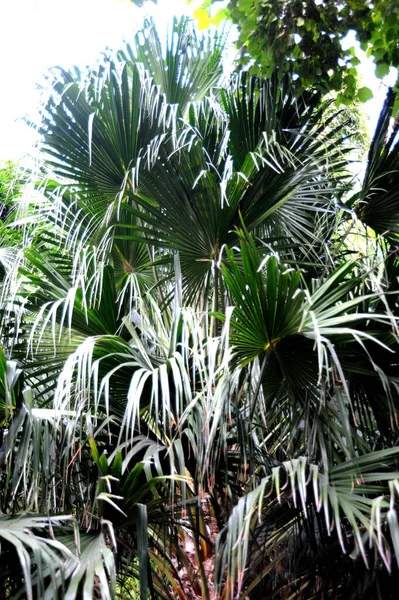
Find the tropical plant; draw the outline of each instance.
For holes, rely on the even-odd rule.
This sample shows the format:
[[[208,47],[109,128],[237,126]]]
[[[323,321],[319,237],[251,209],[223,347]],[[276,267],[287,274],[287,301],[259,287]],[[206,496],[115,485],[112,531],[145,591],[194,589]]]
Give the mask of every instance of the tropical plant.
[[[397,329],[398,285],[396,190],[396,129],[387,137],[395,94],[389,94],[372,144],[363,188],[354,193],[348,163],[350,125],[334,114],[312,88],[298,97],[287,78],[260,81],[243,74],[227,79],[223,69],[224,34],[198,32],[189,20],[175,21],[165,43],[148,21],[129,47],[105,58],[98,68],[87,73],[54,71],[51,96],[41,112],[42,163],[25,195],[3,224],[4,238],[2,293],[0,374],[1,586],[3,598],[160,598],[165,599],[326,598],[394,598],[399,552],[398,498],[399,488]],[[359,249],[353,240],[363,226],[365,232]]]
[[[372,90],[362,84],[359,78],[358,67],[361,61],[355,46],[349,46],[348,33],[354,34],[362,50],[374,61],[376,77],[381,79],[389,73],[390,67],[399,67],[397,15],[398,11],[398,0],[348,0],[344,4],[327,0],[267,0],[260,2],[253,0],[230,0],[226,3],[219,0],[204,0],[193,12],[200,26],[208,27],[213,23],[217,24],[223,19],[229,19],[239,30],[238,42],[241,63],[248,64],[256,75],[260,71],[268,77],[274,71],[291,74],[301,88],[306,89],[312,86],[320,86],[324,90],[338,91],[337,102],[351,106],[355,100],[365,102],[374,96]]]

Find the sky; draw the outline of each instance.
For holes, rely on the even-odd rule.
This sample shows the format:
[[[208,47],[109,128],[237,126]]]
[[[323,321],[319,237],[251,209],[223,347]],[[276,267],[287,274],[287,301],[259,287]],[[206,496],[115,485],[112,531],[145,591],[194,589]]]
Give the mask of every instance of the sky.
[[[124,39],[129,40],[141,21],[145,12],[151,15],[163,27],[173,15],[189,14],[194,9],[187,6],[186,0],[158,0],[158,5],[146,1],[144,9],[139,9],[128,0],[1,0],[0,5],[0,82],[0,160],[17,160],[29,150],[35,138],[33,133],[22,120],[25,115],[29,118],[35,116],[40,97],[37,87],[47,69],[57,65],[67,68],[75,64],[82,66],[93,63],[105,47],[118,48]],[[373,129],[386,91],[386,85],[379,83],[373,76],[373,67],[364,60],[362,65],[363,75],[363,84],[373,89],[376,98],[365,105],[370,133]]]
[[[0,160],[16,160],[29,149],[34,140],[34,135],[22,120],[23,116],[34,117],[40,98],[37,86],[47,69],[57,65],[67,68],[76,64],[83,67],[87,64],[93,64],[105,47],[118,48],[124,39],[129,40],[143,18],[144,11],[134,6],[130,0],[1,0],[0,8]],[[190,10],[184,0],[159,0],[157,5],[146,1],[145,12],[150,14],[163,26],[173,13],[179,15]]]

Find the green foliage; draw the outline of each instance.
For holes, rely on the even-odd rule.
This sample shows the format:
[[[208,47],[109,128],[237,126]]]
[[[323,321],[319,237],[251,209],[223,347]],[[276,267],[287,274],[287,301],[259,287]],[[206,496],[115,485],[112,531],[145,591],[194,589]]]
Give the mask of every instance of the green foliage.
[[[20,196],[21,191],[29,176],[17,165],[8,161],[0,165],[0,217],[2,224],[6,221],[9,214],[14,208],[14,200]]]
[[[275,71],[298,77],[297,84],[300,90],[316,85],[324,91],[331,90],[339,92],[338,103],[349,104],[357,99],[363,103],[372,97],[371,89],[359,86],[357,67],[359,61],[353,48],[343,49],[342,41],[350,30],[354,30],[361,47],[374,60],[376,77],[381,78],[388,74],[390,66],[399,67],[398,43],[399,35],[398,21],[399,7],[397,0],[352,0],[342,3],[326,0],[268,0],[264,2],[253,0],[232,0],[220,12],[239,27],[239,45],[242,49],[241,63],[254,62],[250,72],[268,77]],[[203,12],[212,3],[217,8],[218,2],[204,2]],[[201,12],[196,17],[201,21]]]
[[[1,586],[5,597],[34,599],[151,598],[164,600],[290,598],[395,598],[398,580],[399,409],[398,352],[399,287],[397,190],[398,184],[397,124],[389,124],[397,93],[389,92],[370,150],[363,186],[354,193],[348,169],[349,133],[357,130],[346,114],[320,102],[320,92],[313,88],[299,94],[287,75],[255,80],[245,73],[223,80],[223,35],[197,32],[188,20],[175,21],[164,48],[152,23],[147,21],[132,44],[87,73],[53,71],[53,92],[41,112],[42,158],[39,170],[20,199],[9,196],[10,213],[2,224],[0,395],[0,490]],[[364,227],[363,254],[347,241]]]

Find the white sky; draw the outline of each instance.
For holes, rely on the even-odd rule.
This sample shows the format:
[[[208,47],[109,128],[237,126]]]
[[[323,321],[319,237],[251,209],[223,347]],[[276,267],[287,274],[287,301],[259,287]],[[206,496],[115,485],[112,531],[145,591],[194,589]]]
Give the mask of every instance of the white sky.
[[[30,149],[34,136],[25,123],[20,120],[25,114],[34,116],[39,97],[36,84],[48,68],[57,65],[67,68],[75,64],[82,66],[93,63],[106,46],[118,48],[124,39],[129,39],[143,18],[144,12],[136,7],[128,0],[0,0],[0,160],[17,159]],[[164,25],[175,14],[181,14],[188,11],[185,0],[158,0],[157,6],[151,2],[146,3],[145,11],[152,14],[158,23]]]
[[[57,65],[67,68],[75,64],[82,66],[93,63],[106,46],[118,48],[124,39],[128,40],[141,21],[144,13],[128,0],[0,0],[0,82],[0,160],[15,159],[28,152],[34,138],[32,133],[21,119],[25,114],[34,116],[39,97],[36,85],[47,68]],[[163,26],[176,14],[190,13],[186,0],[158,0],[158,5],[146,1],[145,9]],[[364,63],[363,68],[364,85],[372,88],[376,98],[365,106],[372,132],[386,89],[385,84],[381,87],[373,75],[373,67]]]

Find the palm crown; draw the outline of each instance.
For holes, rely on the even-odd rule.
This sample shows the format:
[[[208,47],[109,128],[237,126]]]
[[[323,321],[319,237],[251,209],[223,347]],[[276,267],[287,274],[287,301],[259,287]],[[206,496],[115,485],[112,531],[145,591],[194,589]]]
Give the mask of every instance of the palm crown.
[[[240,74],[227,79],[222,68],[224,37],[213,33],[198,34],[189,20],[175,21],[165,45],[149,21],[131,44],[90,73],[55,71],[51,96],[41,115],[43,169],[26,202],[12,202],[2,225],[2,347],[0,362],[2,446],[0,452],[2,475],[0,530],[4,597],[53,598],[133,597],[176,598],[310,598],[387,597],[391,577],[396,577],[399,533],[396,508],[399,489],[398,447],[397,294],[396,128],[388,135],[395,93],[389,93],[371,146],[363,188],[352,193],[348,162],[350,123],[337,122],[316,92],[299,93],[285,78],[262,81]],[[367,227],[364,246],[372,239],[373,252],[355,254],[351,236],[357,216]]]

